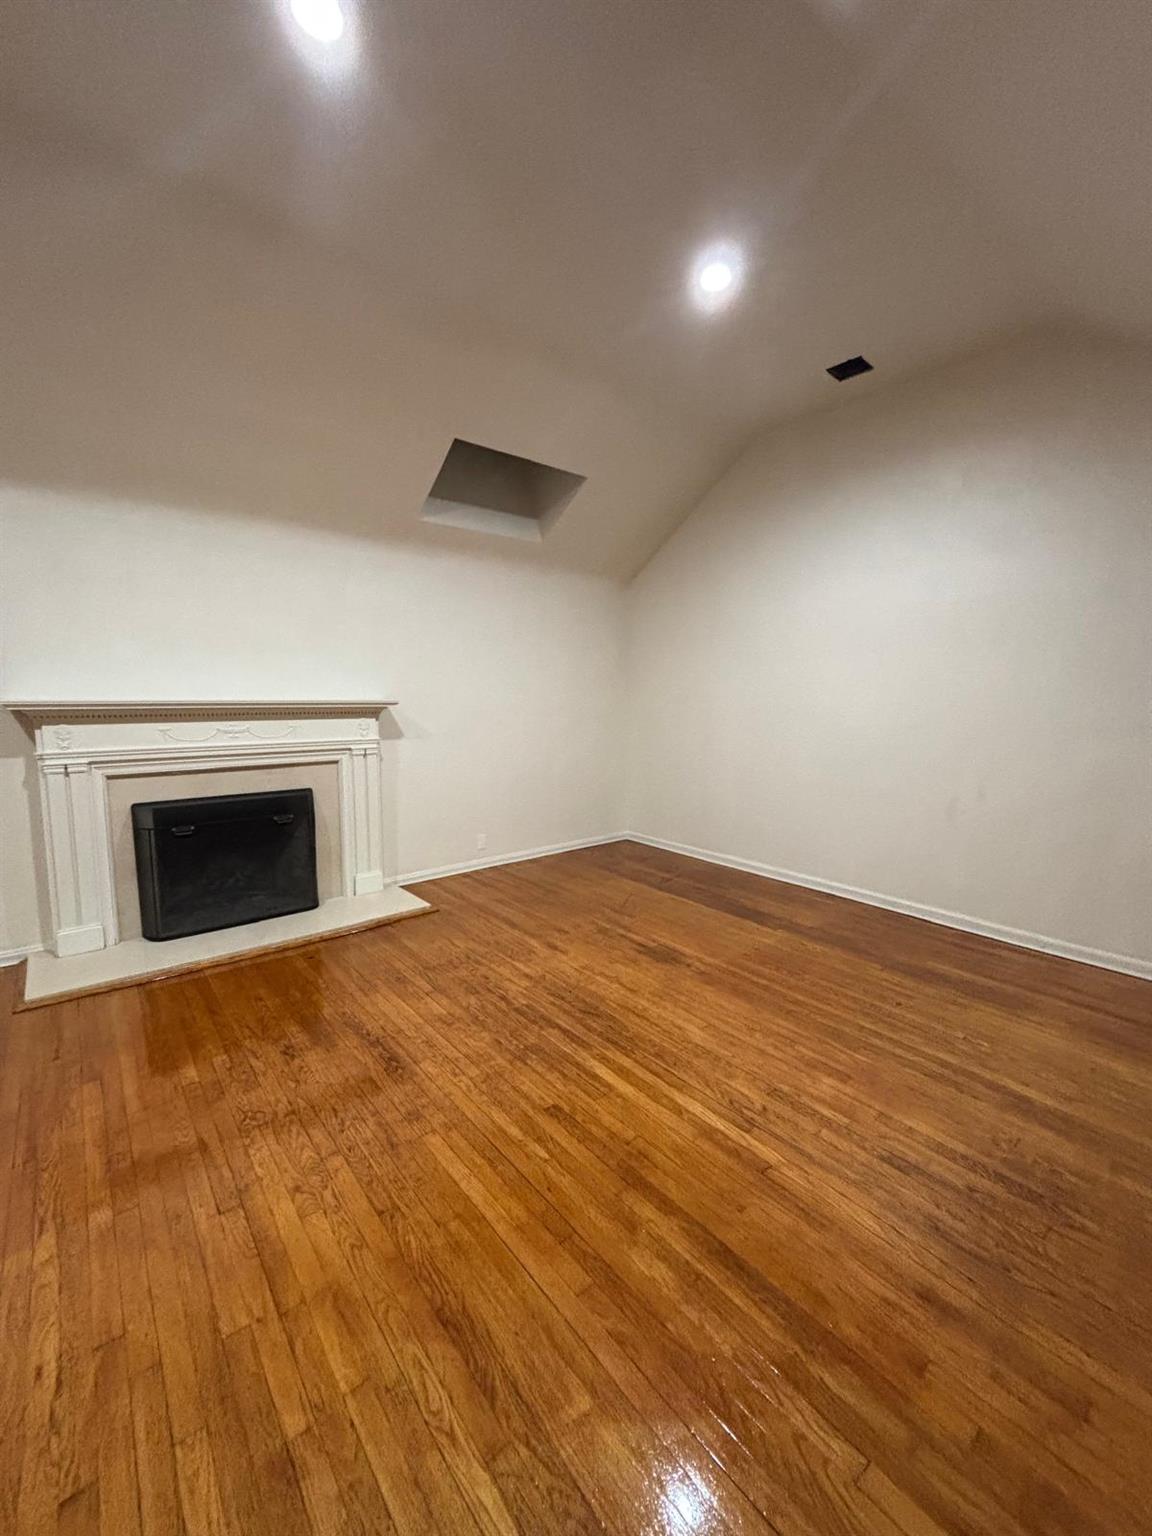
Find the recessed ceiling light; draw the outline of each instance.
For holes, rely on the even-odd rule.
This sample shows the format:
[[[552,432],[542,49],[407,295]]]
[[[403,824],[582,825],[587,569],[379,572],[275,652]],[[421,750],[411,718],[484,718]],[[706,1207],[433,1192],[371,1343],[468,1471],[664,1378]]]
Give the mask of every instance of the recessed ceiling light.
[[[291,10],[294,20],[312,38],[320,42],[329,43],[339,41],[345,30],[346,20],[339,0],[291,0]]]
[[[697,277],[698,286],[706,293],[718,294],[732,286],[736,279],[736,274],[733,268],[728,262],[715,259],[702,268]]]
[[[708,313],[725,306],[738,292],[743,278],[744,260],[742,251],[734,245],[711,246],[698,254],[693,264],[691,279],[691,295],[697,308]]]

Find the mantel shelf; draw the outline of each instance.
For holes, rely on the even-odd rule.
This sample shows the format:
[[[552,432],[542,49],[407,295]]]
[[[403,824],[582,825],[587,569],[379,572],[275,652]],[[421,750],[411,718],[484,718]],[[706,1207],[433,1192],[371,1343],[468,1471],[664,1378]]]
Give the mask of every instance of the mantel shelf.
[[[64,701],[60,700],[6,700],[0,700],[0,706],[11,713],[42,721],[67,720],[75,721],[100,717],[143,720],[234,716],[286,718],[296,716],[378,716],[399,701],[392,699],[360,700],[103,700]]]

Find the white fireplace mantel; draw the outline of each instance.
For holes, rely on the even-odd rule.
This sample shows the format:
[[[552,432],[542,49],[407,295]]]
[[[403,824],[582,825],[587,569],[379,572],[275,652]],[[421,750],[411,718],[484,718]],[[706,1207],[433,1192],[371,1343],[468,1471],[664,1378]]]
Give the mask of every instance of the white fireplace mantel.
[[[366,895],[384,889],[379,717],[394,700],[164,701],[5,700],[2,706],[32,727],[39,772],[54,951],[59,956],[82,954],[116,944],[119,938],[107,786],[111,778],[143,774],[182,773],[198,766],[217,769],[288,766],[325,761],[336,762],[339,771],[341,864],[344,896]]]

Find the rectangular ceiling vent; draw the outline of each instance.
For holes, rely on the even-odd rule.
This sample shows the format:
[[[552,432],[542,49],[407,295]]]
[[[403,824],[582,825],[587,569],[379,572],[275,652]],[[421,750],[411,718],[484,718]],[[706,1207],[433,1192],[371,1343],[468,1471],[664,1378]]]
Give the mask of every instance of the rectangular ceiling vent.
[[[843,382],[855,377],[873,370],[873,365],[860,355],[846,360],[830,367],[826,371],[834,379],[839,382]]]
[[[584,476],[457,438],[450,447],[421,512],[422,520],[474,531],[537,541],[543,538],[584,483]]]

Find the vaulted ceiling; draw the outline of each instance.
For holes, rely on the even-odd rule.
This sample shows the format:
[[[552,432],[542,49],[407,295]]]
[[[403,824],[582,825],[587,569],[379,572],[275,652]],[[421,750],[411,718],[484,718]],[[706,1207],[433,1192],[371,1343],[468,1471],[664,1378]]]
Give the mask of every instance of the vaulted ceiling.
[[[448,441],[462,435],[589,475],[588,484],[548,541],[550,554],[623,573],[645,558],[746,436],[762,423],[824,406],[1029,323],[1058,317],[1130,331],[1152,330],[1152,14],[1144,0],[593,0],[361,0],[339,58],[304,48],[283,0],[207,6],[194,0],[7,0],[0,86],[4,106],[6,399],[18,424],[0,440],[11,476],[290,514],[409,529]],[[686,291],[693,255],[716,239],[738,244],[747,257],[744,289],[722,314],[701,315]],[[839,387],[823,369],[861,351],[878,366],[869,378]]]

